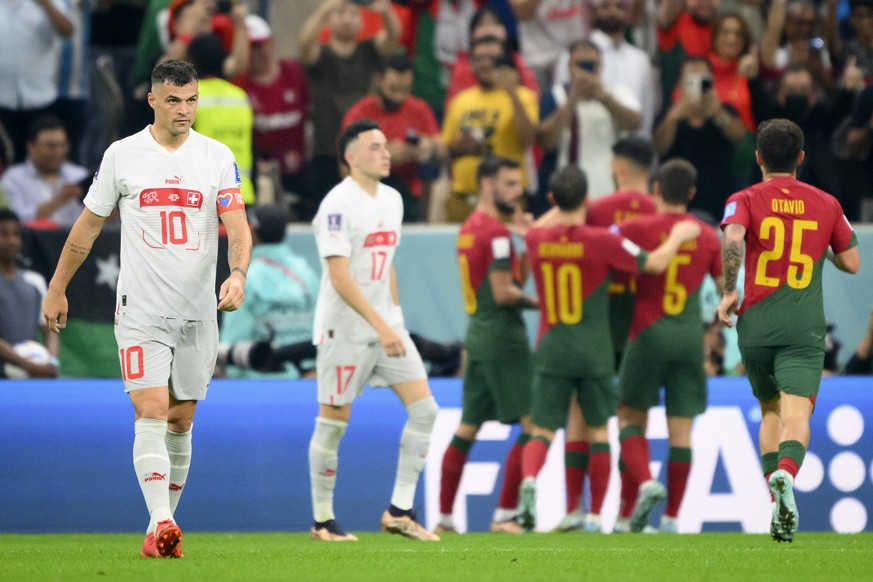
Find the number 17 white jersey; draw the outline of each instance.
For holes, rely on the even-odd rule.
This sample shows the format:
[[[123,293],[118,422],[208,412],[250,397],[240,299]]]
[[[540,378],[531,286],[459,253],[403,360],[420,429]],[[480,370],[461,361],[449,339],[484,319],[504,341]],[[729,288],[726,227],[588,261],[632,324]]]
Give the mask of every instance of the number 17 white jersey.
[[[156,142],[147,128],[108,147],[84,202],[86,207],[99,216],[108,216],[116,205],[119,209],[121,224],[121,270],[117,286],[117,313],[132,312],[164,317],[194,320],[214,320],[218,317],[215,284],[218,243],[218,216],[226,211],[245,209],[239,190],[239,174],[232,154],[226,146],[191,130],[183,146],[170,153]]]
[[[322,277],[314,320],[313,343],[317,345],[328,339],[355,342],[367,342],[379,339],[375,329],[341,298],[331,283],[326,258],[333,256],[348,257],[350,274],[371,306],[392,327],[403,326],[403,316],[400,307],[394,303],[390,289],[390,272],[395,251],[399,244],[403,211],[402,196],[394,189],[379,182],[375,197],[368,194],[351,177],[347,177],[325,196],[312,223],[322,267]]]

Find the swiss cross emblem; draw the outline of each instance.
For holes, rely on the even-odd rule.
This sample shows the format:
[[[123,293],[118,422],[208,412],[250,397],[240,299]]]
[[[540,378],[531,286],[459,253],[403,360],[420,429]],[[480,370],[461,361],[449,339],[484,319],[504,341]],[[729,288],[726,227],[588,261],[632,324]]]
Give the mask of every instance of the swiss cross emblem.
[[[196,192],[189,192],[187,196],[187,204],[190,206],[195,206],[199,205],[201,194]]]

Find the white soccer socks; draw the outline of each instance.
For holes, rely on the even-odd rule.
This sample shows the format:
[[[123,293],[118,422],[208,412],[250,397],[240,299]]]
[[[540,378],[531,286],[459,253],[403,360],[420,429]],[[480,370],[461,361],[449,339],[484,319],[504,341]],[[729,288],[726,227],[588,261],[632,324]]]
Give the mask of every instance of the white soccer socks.
[[[155,419],[143,418],[135,421],[135,435],[133,449],[133,462],[138,481],[150,515],[150,523],[147,531],[153,531],[155,526],[158,522],[172,518],[168,488],[170,469],[170,463],[165,438],[167,431],[167,422]]]
[[[180,498],[187,479],[190,466],[192,450],[192,428],[186,432],[178,433],[168,430],[165,435],[165,442],[170,462],[169,487],[170,510],[175,513]]]
[[[338,450],[341,439],[349,423],[318,417],[316,421],[315,428],[309,446],[309,464],[314,521],[323,522],[334,518],[333,499],[338,461]]]
[[[433,397],[430,396],[412,403],[407,407],[408,419],[401,436],[397,473],[391,504],[400,509],[407,510],[412,509],[417,482],[425,463],[432,431],[438,415],[438,407]]]

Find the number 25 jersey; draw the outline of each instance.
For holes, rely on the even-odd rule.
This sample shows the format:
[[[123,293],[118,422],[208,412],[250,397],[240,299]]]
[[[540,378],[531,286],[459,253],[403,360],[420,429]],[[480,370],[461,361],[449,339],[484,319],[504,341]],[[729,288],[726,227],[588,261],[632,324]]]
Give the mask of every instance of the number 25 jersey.
[[[217,305],[215,283],[218,242],[218,215],[231,210],[245,210],[239,190],[239,176],[233,156],[227,147],[192,130],[181,147],[171,153],[159,145],[147,127],[138,133],[113,143],[107,150],[84,202],[85,206],[97,215],[107,217],[117,205],[121,220],[121,269],[117,286],[117,312],[135,312],[156,316],[193,320],[217,320]]]
[[[739,224],[746,228],[744,300],[738,312],[739,345],[746,346],[808,345],[823,347],[826,329],[822,293],[822,272],[828,246],[837,254],[857,246],[857,239],[838,202],[833,196],[790,177],[780,177],[763,182],[736,193],[728,199],[722,225]]]

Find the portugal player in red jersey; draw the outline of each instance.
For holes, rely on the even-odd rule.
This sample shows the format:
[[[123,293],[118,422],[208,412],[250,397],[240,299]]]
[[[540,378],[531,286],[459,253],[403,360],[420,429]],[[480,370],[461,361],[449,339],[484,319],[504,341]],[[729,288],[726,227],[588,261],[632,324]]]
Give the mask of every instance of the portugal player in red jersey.
[[[793,493],[794,479],[804,459],[810,436],[809,422],[819,388],[824,359],[826,327],[823,308],[822,271],[826,257],[840,270],[854,274],[861,268],[856,237],[836,198],[796,179],[796,169],[804,160],[802,131],[793,121],[773,118],[758,127],[756,160],[763,173],[763,182],[732,195],[727,202],[722,223],[723,231],[724,294],[718,308],[719,319],[731,326],[731,312],[737,309],[739,346],[748,377],[762,413],[759,441],[763,469],[774,503],[771,521],[771,536],[777,541],[793,541],[798,525],[798,513]],[[744,301],[738,310],[738,270],[745,259]]]
[[[534,365],[532,420],[532,437],[522,451],[522,483],[520,488],[519,520],[526,529],[534,529],[536,516],[536,476],[544,464],[548,448],[556,431],[564,425],[571,399],[577,399],[584,413],[591,450],[589,465],[591,485],[591,509],[586,519],[585,530],[600,531],[600,510],[608,483],[611,462],[606,424],[615,411],[613,349],[609,325],[608,289],[613,271],[663,273],[684,241],[696,238],[701,228],[695,221],[679,221],[662,245],[649,254],[630,241],[603,228],[585,225],[587,182],[584,172],[575,166],[566,166],[550,179],[550,194],[560,210],[526,232],[526,241],[540,304],[540,327]]]
[[[722,269],[719,238],[715,230],[687,213],[687,205],[694,196],[697,173],[690,161],[676,158],[665,163],[655,172],[653,195],[658,210],[656,214],[625,222],[617,227],[619,232],[644,249],[653,249],[667,237],[674,224],[689,219],[699,222],[702,235],[682,246],[663,274],[639,276],[629,338],[619,375],[621,463],[627,468],[622,490],[634,495],[639,489],[632,515],[621,514],[616,524],[616,531],[641,531],[649,523],[652,509],[666,497],[667,506],[661,520],[661,531],[677,532],[677,518],[691,466],[691,430],[694,417],[705,411],[707,402],[707,379],[703,364],[703,329],[699,293],[706,275],[712,276],[720,287]],[[669,439],[669,455],[667,465],[667,491],[660,482],[653,479],[649,469],[649,450],[645,435],[648,410],[658,404],[663,386]]]

